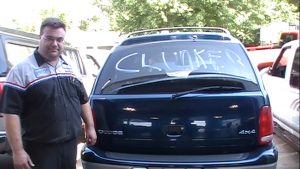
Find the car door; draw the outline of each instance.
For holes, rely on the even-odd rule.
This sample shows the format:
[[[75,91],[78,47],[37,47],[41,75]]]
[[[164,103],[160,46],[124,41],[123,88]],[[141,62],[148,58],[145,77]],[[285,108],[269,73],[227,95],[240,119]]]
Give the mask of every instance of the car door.
[[[291,99],[289,100],[288,101],[289,105],[289,109],[291,112],[291,120],[295,126],[295,127],[299,134],[299,71],[300,63],[299,65],[300,60],[299,59],[300,53],[300,49],[299,46],[296,50],[292,64],[291,69],[289,72],[289,85],[290,87],[288,93],[289,94],[288,99]],[[297,136],[299,137],[299,135]]]
[[[262,75],[263,81],[270,98],[273,114],[275,118],[274,119],[279,121],[283,126],[281,126],[285,128],[292,133],[299,132],[299,47],[296,51],[295,48],[290,46],[285,46],[282,50],[280,54],[269,71],[269,72]],[[294,78],[290,80],[291,76]]]

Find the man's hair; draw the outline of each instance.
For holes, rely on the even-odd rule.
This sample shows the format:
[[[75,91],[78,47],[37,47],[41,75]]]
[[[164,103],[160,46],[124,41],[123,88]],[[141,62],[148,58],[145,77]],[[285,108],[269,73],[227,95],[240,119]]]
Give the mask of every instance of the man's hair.
[[[42,23],[40,29],[40,35],[44,34],[43,33],[43,31],[45,27],[49,27],[57,29],[58,28],[63,28],[66,32],[66,27],[65,23],[61,20],[57,18],[55,18],[49,17],[51,18],[46,18]]]

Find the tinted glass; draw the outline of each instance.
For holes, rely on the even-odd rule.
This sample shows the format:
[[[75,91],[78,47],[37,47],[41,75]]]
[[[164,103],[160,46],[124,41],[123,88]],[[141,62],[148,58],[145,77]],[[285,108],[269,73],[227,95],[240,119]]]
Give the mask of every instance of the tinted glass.
[[[299,73],[300,63],[299,65],[300,59],[300,50],[299,47],[296,51],[295,56],[293,62],[291,73],[290,82],[291,87],[299,89]]]
[[[286,69],[289,57],[293,55],[293,50],[291,48],[287,48],[282,55],[275,63],[272,69],[272,75],[275,76],[282,78],[285,78],[286,73]]]

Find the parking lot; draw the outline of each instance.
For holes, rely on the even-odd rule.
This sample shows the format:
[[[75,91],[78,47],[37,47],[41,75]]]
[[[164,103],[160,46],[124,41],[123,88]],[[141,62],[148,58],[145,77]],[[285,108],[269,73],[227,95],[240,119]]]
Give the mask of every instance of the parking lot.
[[[299,152],[297,152],[291,148],[288,144],[281,139],[279,138],[275,135],[275,139],[274,140],[278,149],[279,153],[279,158],[277,166],[277,169],[299,169]],[[10,156],[6,155],[0,155],[0,169],[13,169],[12,166],[12,160]],[[78,169],[82,169],[81,162],[79,157],[78,155],[77,168]],[[78,145],[79,149],[80,149],[81,145]]]
[[[282,139],[278,138],[275,134],[275,139],[274,139],[276,146],[278,149],[279,153],[279,157],[277,167],[277,169],[299,169],[299,152],[297,152],[293,149],[285,142]]]

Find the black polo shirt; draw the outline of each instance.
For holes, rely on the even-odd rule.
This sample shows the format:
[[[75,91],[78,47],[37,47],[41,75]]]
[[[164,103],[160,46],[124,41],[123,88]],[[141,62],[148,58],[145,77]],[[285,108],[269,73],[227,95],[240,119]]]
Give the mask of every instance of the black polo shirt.
[[[47,63],[36,50],[33,55],[32,55],[11,69],[4,84],[3,97],[1,101],[2,110],[1,112],[8,114],[15,114],[20,116],[23,133],[23,140],[28,141],[32,141],[44,143],[53,143],[64,142],[73,139],[82,134],[81,121],[81,104],[88,103],[88,97],[84,87],[79,77],[68,63],[60,57],[56,67],[54,67]]]

